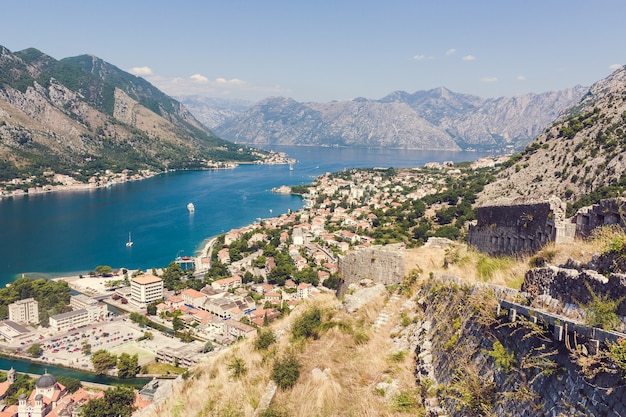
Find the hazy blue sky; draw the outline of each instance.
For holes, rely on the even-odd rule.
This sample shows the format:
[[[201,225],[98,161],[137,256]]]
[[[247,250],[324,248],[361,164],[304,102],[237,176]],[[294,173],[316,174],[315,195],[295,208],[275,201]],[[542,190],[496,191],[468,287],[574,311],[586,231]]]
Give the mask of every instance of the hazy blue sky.
[[[626,0],[545,0],[371,1],[231,0],[227,1],[97,0],[2,0],[0,7],[0,44],[15,52],[32,46],[57,59],[84,54],[93,54],[122,69],[144,77],[169,95],[197,94],[212,97],[228,97],[256,100],[269,96],[287,96],[299,101],[329,101],[363,97],[378,99],[398,89],[410,92],[444,86],[454,91],[488,97],[495,97],[562,89],[576,85],[588,85],[608,75],[615,66],[626,64]]]

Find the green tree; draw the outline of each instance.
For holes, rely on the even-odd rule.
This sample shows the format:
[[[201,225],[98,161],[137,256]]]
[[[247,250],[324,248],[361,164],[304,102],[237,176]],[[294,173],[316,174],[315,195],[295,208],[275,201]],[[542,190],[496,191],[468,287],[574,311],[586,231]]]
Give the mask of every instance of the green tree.
[[[43,352],[43,351],[40,344],[38,343],[33,343],[26,351],[27,354],[32,357],[40,357]]]
[[[134,404],[135,398],[135,394],[132,388],[120,387],[115,387],[104,392],[104,397],[88,401],[82,408],[83,417],[130,417],[135,410]]]
[[[211,352],[214,350],[214,347],[212,343],[213,342],[207,341],[204,346],[202,350],[202,353],[206,353]]]
[[[179,333],[179,336],[180,340],[186,343],[188,343],[194,340],[194,333],[192,329],[188,329],[184,331]]]
[[[157,304],[158,303],[154,302],[147,305],[147,314],[153,316],[157,314]]]
[[[123,379],[127,379],[134,378],[139,371],[138,360],[138,355],[136,354],[132,355],[132,356],[125,352],[121,353],[117,360],[118,376]]]
[[[111,276],[113,271],[113,270],[110,266],[106,265],[96,266],[95,271],[96,273],[101,276]]]
[[[75,378],[63,376],[60,375],[56,377],[57,381],[63,385],[69,393],[73,393],[75,392],[82,387],[81,381]]]
[[[16,376],[16,382],[9,386],[5,394],[4,403],[10,405],[17,404],[19,396],[22,394],[26,394],[26,395],[34,389],[35,384],[35,380],[27,375],[18,373]]]
[[[101,349],[92,354],[91,359],[92,364],[96,373],[99,374],[104,374],[110,369],[116,366],[117,362],[117,358],[116,355],[112,354],[105,350]]]
[[[179,264],[175,262],[171,262],[168,266],[163,273],[162,277],[164,287],[170,290],[178,291],[185,288],[185,283],[181,281],[181,277],[185,274],[184,273]]]
[[[172,321],[172,325],[173,329],[175,332],[180,330],[180,329],[184,328],[184,322],[180,316],[175,316]]]

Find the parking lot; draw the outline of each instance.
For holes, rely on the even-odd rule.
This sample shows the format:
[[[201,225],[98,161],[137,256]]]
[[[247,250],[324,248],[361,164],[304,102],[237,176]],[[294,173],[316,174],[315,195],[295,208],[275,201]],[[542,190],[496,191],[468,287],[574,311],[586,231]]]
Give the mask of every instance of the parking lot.
[[[91,345],[91,353],[103,349],[117,355],[124,353],[132,355],[137,354],[140,366],[154,361],[157,349],[167,346],[177,345],[182,342],[151,329],[143,329],[123,316],[89,326],[72,330],[52,336],[48,333],[49,329],[41,329],[37,336],[22,342],[15,347],[19,354],[25,355],[26,350],[34,343],[40,343],[43,353],[37,360],[57,365],[61,365],[86,370],[93,370],[90,354],[84,354],[83,347],[86,343]],[[147,330],[154,336],[152,340],[140,340]]]

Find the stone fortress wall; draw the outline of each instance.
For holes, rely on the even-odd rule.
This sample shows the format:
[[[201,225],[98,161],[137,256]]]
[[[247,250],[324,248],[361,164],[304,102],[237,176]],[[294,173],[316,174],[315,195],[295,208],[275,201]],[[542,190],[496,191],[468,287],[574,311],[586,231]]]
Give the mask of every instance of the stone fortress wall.
[[[404,275],[405,261],[405,253],[403,244],[393,244],[382,246],[374,246],[367,248],[362,248],[348,253],[343,257],[339,259],[338,266],[339,271],[344,280],[338,292],[339,297],[344,294],[350,284],[356,284],[361,280],[367,278],[372,280],[377,283],[381,283],[385,285],[401,283]]]
[[[476,224],[470,226],[468,242],[479,250],[496,256],[500,255],[531,254],[537,252],[546,244],[550,242],[560,243],[573,242],[575,237],[587,237],[593,229],[607,225],[618,224],[625,228],[624,218],[626,211],[626,200],[622,198],[606,199],[594,205],[580,209],[572,218],[566,218],[566,204],[556,197],[541,201],[531,200],[498,205],[479,207],[477,211],[477,219]]]
[[[575,234],[575,225],[565,217],[565,204],[559,199],[554,197],[545,201],[533,201],[529,200],[521,203],[498,205],[481,207],[477,209],[477,224],[470,226],[468,239],[470,244],[479,250],[494,255],[511,255],[536,252],[549,242],[562,242],[573,241]]]

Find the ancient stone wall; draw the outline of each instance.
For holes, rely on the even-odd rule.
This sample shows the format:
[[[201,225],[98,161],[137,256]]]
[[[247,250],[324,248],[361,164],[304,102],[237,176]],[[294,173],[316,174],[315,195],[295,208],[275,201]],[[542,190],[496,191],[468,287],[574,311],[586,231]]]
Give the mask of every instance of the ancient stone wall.
[[[531,301],[541,295],[548,295],[564,304],[587,305],[592,299],[593,295],[607,297],[612,300],[618,300],[626,295],[626,275],[611,273],[608,278],[595,271],[589,270],[579,271],[575,269],[571,269],[553,266],[534,268],[527,271],[522,286],[522,291],[527,293]],[[622,300],[617,312],[621,316],[626,316],[626,300]]]
[[[416,374],[420,383],[443,387],[444,394],[431,403],[438,404],[440,411],[437,415],[446,414],[452,416],[483,415],[506,416],[626,416],[626,389],[622,373],[602,373],[585,376],[572,353],[576,347],[554,337],[548,327],[541,333],[542,321],[534,323],[530,320],[514,319],[504,310],[492,311],[493,305],[488,302],[488,292],[482,293],[477,289],[450,286],[434,280],[421,293],[418,303],[420,321],[415,322],[413,336],[416,347]],[[507,350],[499,352],[495,346],[498,341]],[[506,360],[511,354],[513,361]]]
[[[392,244],[394,245],[377,246],[373,246],[369,248],[363,248],[347,253],[344,257],[339,259],[338,265],[338,269],[343,278],[343,282],[338,292],[342,295],[351,283],[356,283],[361,279],[368,278],[377,283],[381,283],[386,285],[399,283],[402,281],[404,273],[405,253],[403,244]]]
[[[615,198],[602,200],[597,204],[587,207],[581,208],[575,215],[574,220],[576,227],[576,236],[584,237],[589,236],[592,230],[598,227],[615,224],[625,227],[626,203],[626,199],[622,198]]]
[[[563,242],[573,240],[576,226],[565,218],[565,204],[559,199],[554,197],[546,201],[481,207],[477,209],[477,223],[469,228],[469,243],[480,251],[495,255],[511,255],[536,252],[549,242]]]

